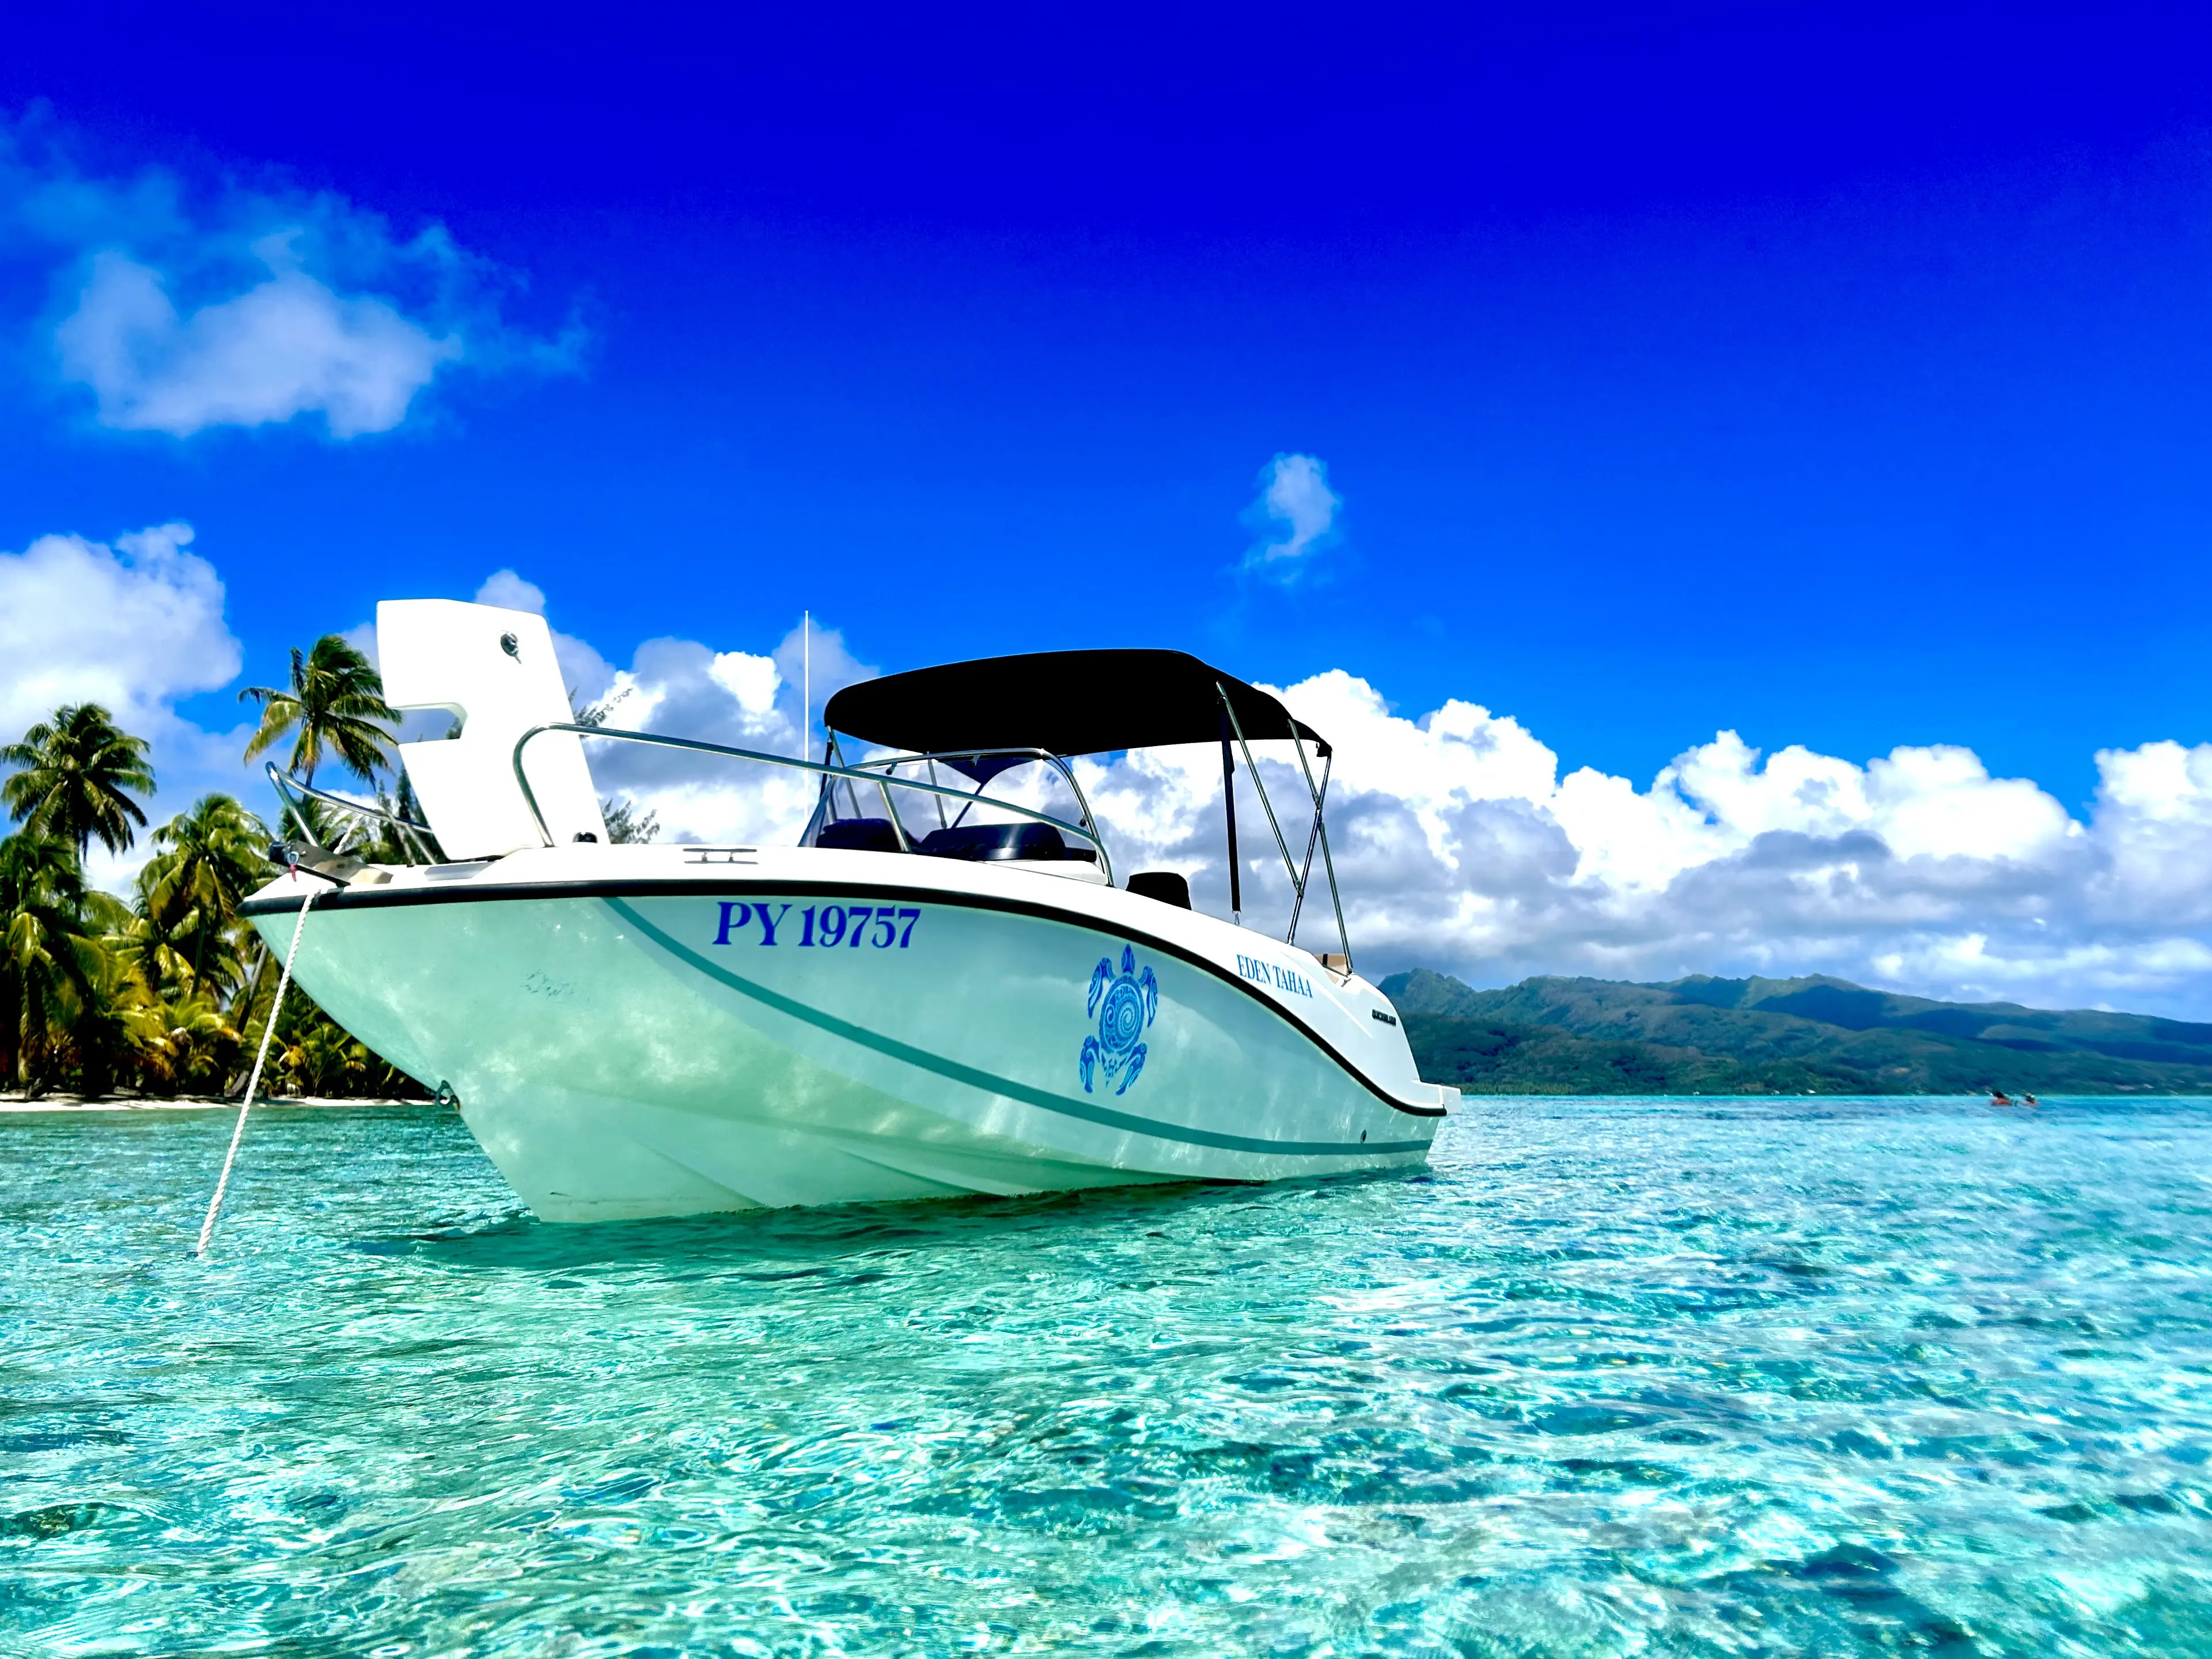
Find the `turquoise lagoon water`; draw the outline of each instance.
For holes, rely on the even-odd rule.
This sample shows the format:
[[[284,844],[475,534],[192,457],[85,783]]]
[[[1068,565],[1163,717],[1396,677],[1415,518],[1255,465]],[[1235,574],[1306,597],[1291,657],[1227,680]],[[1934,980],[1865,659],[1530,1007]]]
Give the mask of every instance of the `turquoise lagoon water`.
[[[218,1112],[14,1115],[0,1120],[5,1271],[0,1415],[0,1647],[17,1653],[868,1655],[1060,1651],[1137,1655],[2179,1654],[2212,1652],[2212,1108],[2186,1102],[2064,1103],[2030,1116],[1966,1102],[1480,1101],[1447,1126],[1427,1176],[1256,1188],[1199,1188],[568,1230],[532,1222],[449,1114],[426,1109],[273,1109],[257,1118],[212,1259],[185,1256],[229,1124]]]

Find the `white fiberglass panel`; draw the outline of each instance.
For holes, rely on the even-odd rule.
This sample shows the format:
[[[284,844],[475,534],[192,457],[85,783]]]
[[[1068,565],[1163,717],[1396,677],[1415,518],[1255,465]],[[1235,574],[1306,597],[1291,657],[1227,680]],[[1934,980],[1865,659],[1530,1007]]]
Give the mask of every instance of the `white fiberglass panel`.
[[[450,859],[492,857],[543,842],[514,770],[514,744],[532,727],[570,722],[574,719],[545,620],[532,613],[449,600],[383,601],[378,607],[378,649],[386,698],[398,708],[451,709],[462,717],[458,737],[400,744],[401,758],[428,821]],[[579,737],[549,732],[531,741],[523,761],[532,789],[554,842],[565,846],[583,834],[604,843],[607,834]]]

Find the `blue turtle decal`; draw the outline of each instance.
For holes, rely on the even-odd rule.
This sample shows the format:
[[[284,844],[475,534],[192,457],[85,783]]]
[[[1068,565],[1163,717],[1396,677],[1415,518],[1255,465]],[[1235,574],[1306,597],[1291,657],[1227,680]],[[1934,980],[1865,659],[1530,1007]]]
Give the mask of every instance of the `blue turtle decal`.
[[[1123,1095],[1141,1073],[1148,1051],[1140,1037],[1158,1014],[1158,992],[1156,976],[1149,966],[1138,974],[1133,947],[1124,946],[1118,976],[1110,957],[1102,958],[1092,973],[1088,994],[1088,1011],[1100,1021],[1097,1034],[1085,1037],[1079,1062],[1085,1092],[1093,1092],[1097,1073],[1102,1071],[1107,1082],[1121,1079],[1113,1092]]]

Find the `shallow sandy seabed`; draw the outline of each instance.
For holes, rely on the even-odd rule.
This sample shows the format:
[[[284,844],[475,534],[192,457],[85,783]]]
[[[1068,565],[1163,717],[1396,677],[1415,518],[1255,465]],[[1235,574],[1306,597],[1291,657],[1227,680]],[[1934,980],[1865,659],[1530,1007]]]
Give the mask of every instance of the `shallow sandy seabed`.
[[[1780,1659],[1966,1658],[2205,1659],[2212,1649],[2212,1103],[2125,1099],[2005,1112],[1973,1101],[1551,1099],[1480,1102],[1447,1121],[1424,1174],[1253,1187],[1196,1185],[566,1228],[532,1221],[453,1112],[413,1108],[255,1112],[214,1249],[191,1254],[236,1117],[228,1111],[14,1111],[0,1126],[0,1652],[818,1659],[944,1659],[969,1652],[1162,1659]]]

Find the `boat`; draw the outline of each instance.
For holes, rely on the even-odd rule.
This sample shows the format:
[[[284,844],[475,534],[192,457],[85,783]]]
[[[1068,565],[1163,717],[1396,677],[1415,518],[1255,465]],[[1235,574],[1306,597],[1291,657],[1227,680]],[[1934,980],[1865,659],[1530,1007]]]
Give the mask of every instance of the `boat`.
[[[397,600],[378,607],[378,641],[387,702],[450,717],[447,733],[398,745],[421,817],[410,819],[269,769],[292,808],[308,799],[381,828],[407,854],[380,862],[293,834],[276,850],[288,866],[241,908],[316,1003],[381,1058],[452,1101],[492,1162],[537,1217],[561,1223],[1194,1181],[1259,1182],[1420,1168],[1457,1092],[1419,1079],[1397,1010],[1354,969],[1323,817],[1331,748],[1270,694],[1175,650],[1066,651],[954,663],[856,683],[828,700],[820,758],[770,753],[578,720],[540,617],[454,600]],[[638,744],[797,775],[815,805],[798,845],[612,843],[585,745]],[[1231,915],[1196,910],[1182,872],[1117,873],[1073,759],[1180,743],[1220,748]],[[1294,900],[1286,938],[1245,926],[1236,817],[1239,783],[1261,806]],[[1302,781],[1297,848],[1253,762],[1255,744]],[[1334,950],[1297,946],[1300,921],[1331,927]]]

